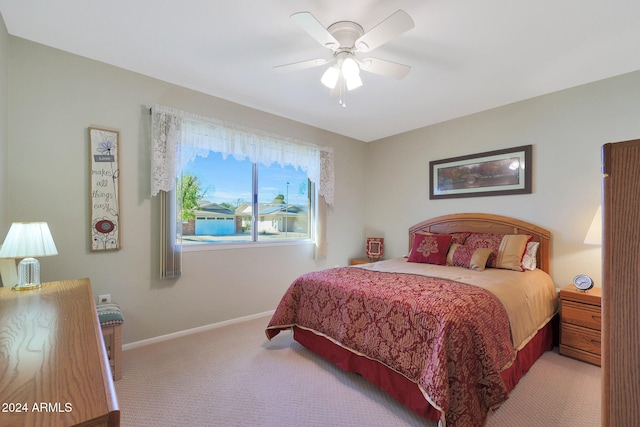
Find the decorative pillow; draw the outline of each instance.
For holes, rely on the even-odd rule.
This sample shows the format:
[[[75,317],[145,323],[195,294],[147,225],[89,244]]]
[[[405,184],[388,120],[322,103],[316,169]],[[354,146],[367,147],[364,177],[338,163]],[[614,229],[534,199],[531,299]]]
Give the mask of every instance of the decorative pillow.
[[[526,250],[522,262],[522,267],[527,270],[535,270],[537,267],[537,253],[540,243],[538,242],[528,242]]]
[[[419,231],[415,234],[432,235],[448,235],[452,237],[451,244],[457,243],[458,244],[464,244],[466,239],[472,233],[468,232],[459,232],[444,234],[440,233],[436,233],[424,231]]]
[[[124,323],[124,317],[119,306],[115,303],[97,303],[96,306],[99,322],[101,327],[112,326]]]
[[[521,264],[525,252],[527,244],[532,237],[531,235],[506,235],[491,233],[473,233],[465,240],[465,245],[473,249],[482,248],[491,248],[493,253],[489,257],[487,263],[487,267],[513,270],[518,271],[524,271]]]
[[[492,253],[492,249],[488,248],[479,248],[473,249],[466,245],[452,244],[447,257],[447,265],[457,266],[477,271],[484,271],[487,261],[487,260]]]
[[[407,262],[430,263],[428,264],[446,265],[446,258],[452,236],[448,235],[435,235],[415,234],[413,246]]]

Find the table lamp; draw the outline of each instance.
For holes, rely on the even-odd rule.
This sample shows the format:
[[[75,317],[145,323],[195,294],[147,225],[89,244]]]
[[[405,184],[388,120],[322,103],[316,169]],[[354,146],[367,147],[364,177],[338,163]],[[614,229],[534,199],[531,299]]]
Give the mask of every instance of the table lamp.
[[[602,205],[598,206],[598,207],[584,240],[584,244],[589,245],[602,245]]]
[[[0,249],[0,258],[23,258],[18,265],[18,283],[12,288],[15,290],[26,290],[41,288],[40,275],[40,268],[39,261],[34,257],[50,256],[58,254],[57,250],[48,226],[46,222],[15,222],[11,226],[2,246]]]

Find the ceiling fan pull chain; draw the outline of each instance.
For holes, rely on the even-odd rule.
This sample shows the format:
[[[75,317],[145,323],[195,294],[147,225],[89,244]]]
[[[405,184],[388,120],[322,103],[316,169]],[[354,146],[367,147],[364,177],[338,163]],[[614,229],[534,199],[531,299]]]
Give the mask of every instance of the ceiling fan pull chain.
[[[341,104],[343,108],[346,108],[346,83],[344,79],[340,79],[340,99],[339,103]]]

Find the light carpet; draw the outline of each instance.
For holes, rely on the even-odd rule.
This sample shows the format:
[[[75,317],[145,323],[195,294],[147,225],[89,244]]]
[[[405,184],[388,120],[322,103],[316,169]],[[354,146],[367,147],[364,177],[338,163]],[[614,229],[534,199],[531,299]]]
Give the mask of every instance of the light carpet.
[[[421,418],[399,404],[385,393],[356,374],[346,373],[307,350],[293,340],[291,332],[283,332],[269,342],[263,332],[270,318],[264,317],[125,351],[123,379],[115,383],[120,408],[122,426],[274,426],[334,427],[343,426],[422,426],[435,427],[436,423]],[[488,427],[600,426],[600,368],[559,355],[556,350],[545,353],[520,382],[507,401],[489,418]]]

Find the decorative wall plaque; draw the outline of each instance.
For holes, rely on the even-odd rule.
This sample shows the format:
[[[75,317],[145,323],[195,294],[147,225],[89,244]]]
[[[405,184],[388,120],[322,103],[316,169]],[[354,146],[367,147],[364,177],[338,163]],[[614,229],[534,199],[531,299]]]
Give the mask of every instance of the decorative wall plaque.
[[[120,223],[119,200],[120,177],[119,170],[119,132],[110,130],[95,128],[89,128],[90,152],[90,233],[90,251],[107,251],[120,249]]]

